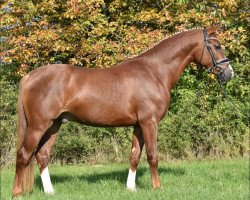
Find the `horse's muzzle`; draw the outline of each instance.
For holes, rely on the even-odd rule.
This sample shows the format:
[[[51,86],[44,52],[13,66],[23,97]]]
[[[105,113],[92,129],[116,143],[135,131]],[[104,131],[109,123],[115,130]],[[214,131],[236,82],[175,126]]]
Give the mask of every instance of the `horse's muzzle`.
[[[223,70],[218,74],[217,75],[219,82],[223,84],[224,83],[226,83],[231,80],[234,75],[234,72],[230,64],[229,64],[227,68]]]

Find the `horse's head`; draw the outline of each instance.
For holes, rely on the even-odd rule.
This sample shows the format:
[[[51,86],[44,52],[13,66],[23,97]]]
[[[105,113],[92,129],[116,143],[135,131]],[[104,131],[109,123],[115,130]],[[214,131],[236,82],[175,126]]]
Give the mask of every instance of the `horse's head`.
[[[202,35],[200,36],[200,40],[199,45],[195,52],[195,58],[198,63],[204,66],[208,69],[209,73],[213,73],[217,76],[220,83],[225,83],[229,81],[233,76],[234,72],[229,62],[229,59],[225,57],[223,50],[219,41],[216,36],[215,31],[220,28],[218,27],[220,26],[213,26],[207,29],[203,29]]]

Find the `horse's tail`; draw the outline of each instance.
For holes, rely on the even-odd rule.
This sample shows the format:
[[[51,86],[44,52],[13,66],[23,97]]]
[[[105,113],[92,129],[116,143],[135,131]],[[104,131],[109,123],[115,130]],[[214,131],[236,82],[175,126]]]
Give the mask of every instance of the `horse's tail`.
[[[23,142],[27,136],[27,132],[28,126],[27,119],[25,113],[22,95],[22,91],[21,82],[20,85],[18,100],[18,123],[17,142],[17,151],[22,146]],[[33,153],[30,159],[30,160],[25,168],[25,171],[23,176],[22,187],[22,193],[25,194],[31,192],[33,188],[34,184],[34,155]]]

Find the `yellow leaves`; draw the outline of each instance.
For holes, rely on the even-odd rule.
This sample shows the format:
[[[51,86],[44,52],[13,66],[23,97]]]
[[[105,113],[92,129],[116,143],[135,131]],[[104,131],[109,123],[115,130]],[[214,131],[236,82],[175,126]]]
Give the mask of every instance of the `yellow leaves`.
[[[242,33],[246,32],[246,30],[241,26],[239,26],[238,29],[239,32]]]
[[[64,18],[73,20],[73,19],[77,17],[77,14],[76,16],[73,9],[71,9],[69,10],[62,15]]]
[[[54,42],[51,46],[51,49],[52,47],[53,51],[58,52],[73,51],[74,51],[74,46],[73,44],[65,43],[67,42],[60,40],[58,40]]]
[[[109,8],[110,12],[113,12],[120,8],[120,7],[125,6],[126,6],[126,2],[123,2],[122,4],[121,0],[116,0],[112,1],[109,5]]]
[[[72,58],[69,60],[69,64],[72,65],[78,65],[79,62],[74,58]]]
[[[56,10],[58,7],[58,6],[55,0],[45,0],[47,1],[42,1],[38,4],[37,5],[37,9],[42,12],[49,13],[51,14],[56,12]]]
[[[104,1],[102,0],[86,0],[88,1],[84,1],[85,5],[90,9],[94,9],[93,10],[102,7],[100,6],[104,4]]]
[[[5,57],[1,60],[3,60],[3,62],[10,63],[12,63],[12,58],[10,57]]]
[[[214,73],[209,73],[211,74],[208,74],[209,79],[213,81],[216,81],[217,79],[216,75],[212,74]]]
[[[249,56],[249,52],[246,46],[248,40],[247,37],[247,31],[244,27],[240,26],[239,27],[230,29],[219,34],[222,41],[222,44],[225,45],[226,49],[234,54],[236,54],[238,55],[243,59]]]
[[[146,21],[155,20],[159,19],[159,16],[156,10],[152,9],[153,10],[146,11],[142,11],[135,16],[138,20],[142,21]]]
[[[18,21],[16,18],[9,14],[5,14],[1,16],[0,25],[2,26],[3,25],[15,23]]]
[[[132,1],[115,0],[111,1],[95,0],[73,0],[65,1],[48,0],[44,1],[36,1],[35,6],[31,1],[23,6],[16,0],[13,7],[14,13],[5,13],[1,18],[0,26],[17,24],[20,25],[4,33],[10,37],[6,43],[6,49],[12,49],[13,51],[10,56],[6,57],[6,62],[13,62],[24,63],[29,66],[39,65],[44,63],[55,62],[60,62],[91,67],[109,67],[129,57],[132,57],[145,51],[164,38],[176,32],[197,27],[207,27],[213,24],[220,23],[226,27],[226,31],[220,33],[219,36],[223,45],[228,49],[231,55],[243,58],[247,56],[247,41],[248,39],[245,24],[240,21],[245,15],[241,13],[237,14],[241,0],[222,0],[218,3],[215,3],[217,7],[213,10],[210,5],[197,2],[196,5],[190,1],[177,1],[182,3],[167,2],[163,1],[156,4],[149,1]],[[235,20],[235,16],[240,17]],[[28,22],[29,26],[25,26]]]
[[[34,54],[32,52],[27,49],[24,49],[26,50],[22,50],[24,51],[22,52],[24,60],[29,60],[29,58]]]
[[[230,11],[235,11],[235,10],[237,7],[238,1],[236,0],[223,0],[218,3],[220,7],[224,8],[225,9],[224,11],[225,13],[225,10]]]
[[[89,20],[90,20],[95,17],[97,17],[100,15],[101,9],[100,9],[104,2],[103,0],[95,0],[97,1],[91,0],[87,0],[89,1],[83,0],[69,0],[71,1],[67,1],[66,7],[67,7],[66,11],[59,17],[73,20],[77,20],[79,17],[83,17]]]
[[[18,68],[14,75],[16,76],[19,75],[21,77],[25,76],[27,74],[28,66],[27,64],[22,63]]]
[[[171,21],[173,19],[170,13],[167,9],[162,9],[159,13],[160,16],[159,17],[157,20],[157,22],[161,24],[162,23],[167,21]]]
[[[118,29],[119,25],[117,22],[112,22],[108,23],[105,21],[99,19],[100,23],[93,27],[93,29],[87,34],[91,37],[104,37],[110,35],[111,35]]]
[[[53,41],[58,39],[59,37],[59,36],[55,31],[51,30],[43,30],[41,31],[35,31],[35,35],[38,36],[38,40],[42,42],[49,41]]]

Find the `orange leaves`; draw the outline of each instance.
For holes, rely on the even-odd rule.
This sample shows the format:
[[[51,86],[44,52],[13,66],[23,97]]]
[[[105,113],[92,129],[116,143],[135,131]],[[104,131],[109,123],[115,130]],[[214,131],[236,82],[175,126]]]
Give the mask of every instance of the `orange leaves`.
[[[23,75],[28,72],[27,71],[26,69],[37,64],[39,61],[42,65],[43,60],[47,57],[49,57],[49,54],[53,48],[53,43],[60,37],[52,30],[36,30],[31,32],[28,36],[21,35],[14,38],[10,41],[10,45],[12,45],[12,49],[10,57],[6,57],[6,59],[17,62],[20,62],[20,66],[17,70],[17,74],[22,75]]]
[[[75,19],[75,20],[79,18],[79,17],[83,17],[86,19],[91,20],[91,19],[99,16],[100,14],[100,10],[102,4],[103,6],[104,2],[101,0],[90,0],[86,1],[80,0],[69,0],[71,1],[67,1],[66,7],[64,12],[61,17],[71,19],[71,20]]]
[[[28,37],[21,35],[17,37],[12,39],[10,43],[14,45],[14,48],[21,48],[24,50],[27,48],[38,47],[38,48],[43,46],[50,45],[51,43],[59,38],[58,34],[57,34],[52,30],[36,30],[32,32],[31,32]]]
[[[220,24],[227,29],[218,34],[223,44],[228,50],[231,60],[236,58],[245,60],[249,54],[247,47],[247,15],[244,9],[247,1],[239,0],[224,0],[207,3],[196,1],[196,3],[184,0],[172,1],[144,1],[114,0],[110,1],[96,0],[80,0],[58,1],[54,0],[38,1],[33,1],[27,0],[26,5],[14,0],[11,5],[7,0],[0,8],[1,19],[0,23],[1,33],[4,37],[3,48],[1,51],[11,50],[12,52],[3,56],[4,62],[13,62],[24,65],[29,67],[21,67],[22,69],[41,65],[53,62],[67,63],[89,67],[109,67],[123,60],[141,53],[145,51],[164,38],[176,32],[197,27],[208,27],[214,24]]]

